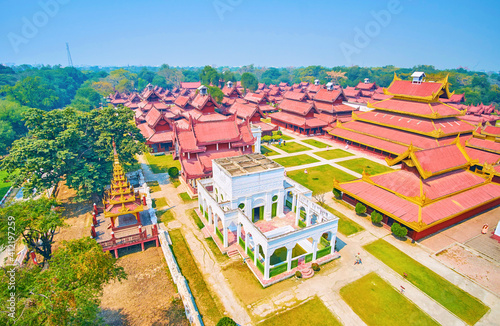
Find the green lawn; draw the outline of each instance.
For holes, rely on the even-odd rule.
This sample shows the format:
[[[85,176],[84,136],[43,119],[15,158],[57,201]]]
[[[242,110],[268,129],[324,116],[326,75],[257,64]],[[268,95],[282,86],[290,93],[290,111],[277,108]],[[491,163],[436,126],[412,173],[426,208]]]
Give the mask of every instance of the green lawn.
[[[344,300],[363,321],[368,325],[416,325],[420,326],[431,325],[440,325],[412,302],[394,288],[374,272],[373,272],[341,288],[340,294]]]
[[[355,158],[357,159],[348,160],[335,163],[338,164],[349,169],[358,173],[362,173],[364,169],[364,171],[370,175],[374,175],[393,170],[387,166],[379,164],[365,158]]]
[[[351,235],[364,230],[364,228],[343,214],[331,207],[327,205],[323,207],[339,218],[338,231],[344,235],[347,236]]]
[[[319,148],[325,148],[329,146],[329,145],[314,139],[306,139],[301,141],[303,142],[316,147]]]
[[[311,149],[305,146],[295,142],[286,142],[286,144],[279,146],[278,144],[274,145],[278,148],[288,153],[293,153],[302,151],[311,150]]]
[[[198,216],[195,211],[195,209],[190,209],[186,210],[185,214],[191,217],[199,229],[202,229],[204,226],[203,222],[202,222]]]
[[[261,154],[268,156],[279,155],[279,153],[263,145],[261,145]]]
[[[215,242],[212,238],[207,238],[205,239],[208,245],[215,257],[218,262],[221,263],[227,262],[230,258],[227,255],[223,254],[217,246]]]
[[[277,314],[270,318],[256,325],[269,326],[281,325],[292,326],[312,325],[331,326],[338,326],[342,325],[337,319],[316,295],[314,298],[293,308],[282,313]]]
[[[161,189],[159,185],[158,181],[151,181],[147,182],[147,184],[150,189],[151,194],[152,193],[156,192],[161,191]]]
[[[351,181],[357,178],[346,173],[327,164],[309,168],[307,168],[307,174],[305,174],[303,169],[292,171],[287,172],[287,176],[306,187],[312,190],[314,194],[322,193],[331,192],[333,188],[333,180],[334,178],[340,182],[344,182]]]
[[[180,193],[179,196],[183,201],[185,203],[187,203],[192,202],[197,200],[197,198],[191,198],[187,192],[182,192],[184,193]]]
[[[205,323],[211,325],[215,325],[223,316],[221,312],[224,309],[218,304],[216,295],[209,289],[202,275],[179,228],[169,232],[172,243],[172,249],[182,273],[187,280],[195,300],[196,304]]]
[[[169,168],[174,166],[178,168],[180,170],[181,168],[180,163],[178,160],[174,160],[171,154],[164,155],[160,155],[156,156],[149,154],[151,153],[146,153],[145,156],[151,169],[154,173],[167,173]]]
[[[284,134],[282,134],[281,137],[281,139],[286,141],[291,140],[295,139],[294,138],[286,135]]]
[[[172,221],[175,220],[175,216],[172,210],[171,209],[167,209],[165,210],[157,211],[157,216],[158,220],[166,225],[167,223]]]
[[[280,158],[273,159],[277,162],[285,167],[288,167],[301,165],[319,162],[318,160],[306,154],[301,154],[299,155],[292,156]]]
[[[341,149],[330,149],[332,150],[327,150],[313,153],[318,156],[319,156],[328,160],[346,157],[351,156],[353,156],[354,155],[350,153]]]
[[[11,185],[11,183],[4,180],[8,175],[9,174],[5,171],[0,171],[0,200],[2,199],[9,189]]]
[[[161,198],[153,198],[153,205],[152,203],[153,208],[161,208],[167,206],[168,204],[165,198],[163,197],[159,197]]]
[[[170,181],[175,188],[177,188],[181,183],[179,179],[179,177],[175,177],[177,178],[169,178]]]
[[[413,284],[429,296],[435,300],[464,321],[469,324],[474,324],[490,309],[480,301],[434,272],[416,261],[387,242],[381,239],[364,246],[365,249],[388,266],[401,275],[407,273],[407,280]]]

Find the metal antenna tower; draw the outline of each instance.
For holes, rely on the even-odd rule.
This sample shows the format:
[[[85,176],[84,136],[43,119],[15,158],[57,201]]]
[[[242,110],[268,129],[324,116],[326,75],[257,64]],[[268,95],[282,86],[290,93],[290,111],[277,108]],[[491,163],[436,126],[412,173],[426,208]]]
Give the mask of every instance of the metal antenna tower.
[[[68,66],[74,67],[73,66],[73,64],[70,51],[69,46],[70,45],[66,42],[67,55],[68,59]]]

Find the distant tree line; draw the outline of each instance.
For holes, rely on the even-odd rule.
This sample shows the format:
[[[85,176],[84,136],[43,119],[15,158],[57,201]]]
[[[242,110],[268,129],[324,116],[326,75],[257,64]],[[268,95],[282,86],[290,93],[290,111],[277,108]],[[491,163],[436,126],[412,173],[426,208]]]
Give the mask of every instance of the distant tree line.
[[[240,81],[245,91],[255,91],[260,83],[270,84],[312,82],[317,79],[323,84],[332,80],[331,71],[345,73],[345,79],[339,79],[338,83],[343,87],[356,85],[366,77],[383,87],[387,87],[393,79],[395,73],[405,80],[415,71],[425,71],[428,80],[438,80],[449,76],[452,92],[465,93],[466,104],[493,103],[500,103],[500,73],[487,73],[467,70],[462,68],[456,69],[441,70],[429,65],[422,65],[409,68],[399,68],[394,66],[374,67],[345,66],[331,67],[317,66],[276,68],[257,67],[253,65],[238,67],[214,67],[210,66],[200,67],[172,67],[166,64],[156,67],[140,66],[118,67],[91,67],[81,68],[54,66],[38,66],[22,65],[9,67],[0,64],[0,155],[6,155],[14,140],[23,136],[27,131],[22,116],[30,107],[46,111],[71,107],[79,111],[88,112],[103,105],[104,98],[115,91],[124,92],[140,91],[150,83],[168,89],[178,86],[180,82],[191,82],[200,81],[209,88],[209,92],[218,102],[222,100],[223,95],[219,88],[229,81],[235,82]]]

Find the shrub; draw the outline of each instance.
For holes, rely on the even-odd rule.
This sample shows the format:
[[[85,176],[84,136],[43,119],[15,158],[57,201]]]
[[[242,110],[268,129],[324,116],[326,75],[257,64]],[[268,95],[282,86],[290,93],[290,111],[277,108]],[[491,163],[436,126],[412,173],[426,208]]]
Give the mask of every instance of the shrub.
[[[267,135],[262,137],[262,141],[269,143],[271,140],[271,136]]]
[[[237,324],[234,320],[229,317],[226,316],[221,318],[216,325],[217,326],[237,326]]]
[[[313,263],[311,266],[312,270],[316,272],[320,270],[320,268],[318,264],[317,263]]]
[[[363,215],[366,211],[366,206],[359,202],[358,202],[355,207],[355,210],[356,214],[361,215]]]
[[[278,133],[276,134],[281,136],[283,134],[281,130],[279,130],[276,132]]]
[[[391,227],[391,230],[394,235],[401,238],[406,236],[408,231],[407,228],[404,227],[397,223],[393,223]]]
[[[298,278],[302,278],[302,273],[300,271],[296,271],[295,273],[295,277]]]
[[[171,167],[168,169],[168,173],[171,178],[175,178],[178,177],[179,173],[179,169],[176,167]]]
[[[333,191],[332,191],[335,197],[335,198],[340,199],[342,194],[341,195],[341,191],[337,189],[334,188]]]
[[[373,211],[371,214],[371,221],[375,224],[380,224],[383,218],[382,214],[378,213],[377,211]]]

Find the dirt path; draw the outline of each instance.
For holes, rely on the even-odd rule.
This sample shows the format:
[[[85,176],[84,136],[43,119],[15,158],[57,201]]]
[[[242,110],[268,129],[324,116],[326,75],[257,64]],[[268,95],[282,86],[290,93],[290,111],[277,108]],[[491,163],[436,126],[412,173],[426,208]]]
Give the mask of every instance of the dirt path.
[[[112,283],[105,286],[101,303],[102,315],[106,324],[113,326],[118,325],[142,326],[153,325],[190,325],[185,316],[183,304],[177,293],[166,266],[161,248],[152,247],[142,252],[135,252],[121,257],[118,261],[118,265],[124,268],[128,276],[127,280]]]

